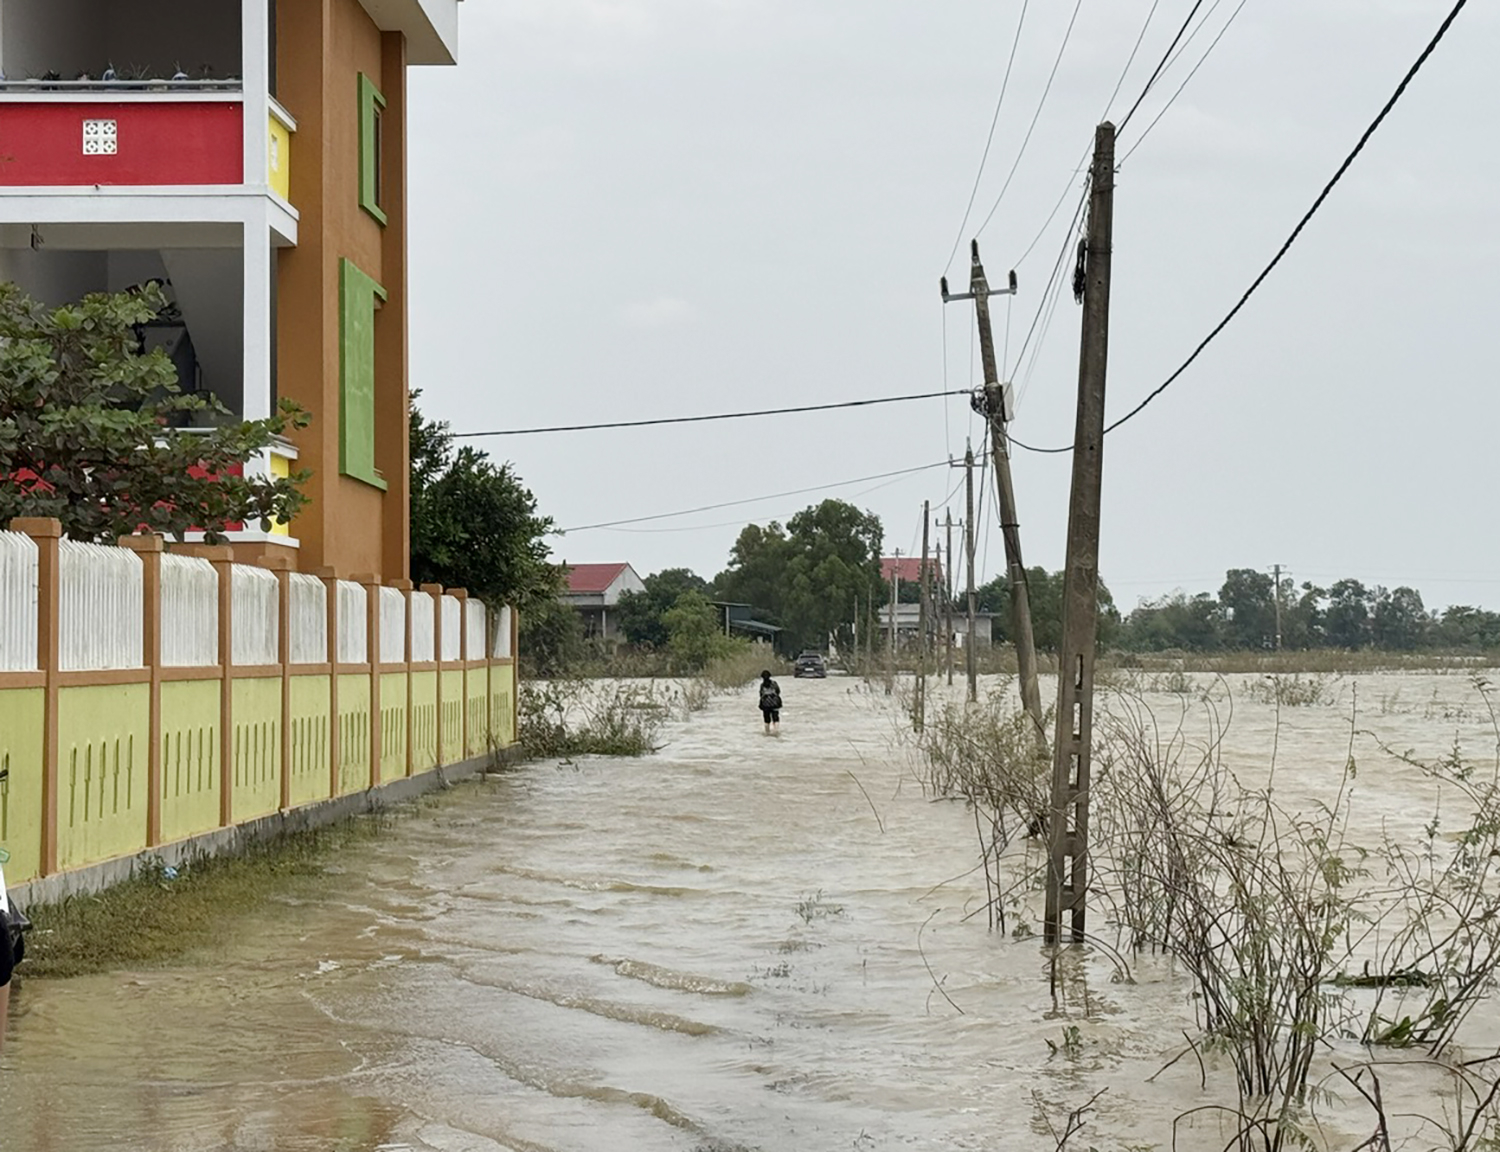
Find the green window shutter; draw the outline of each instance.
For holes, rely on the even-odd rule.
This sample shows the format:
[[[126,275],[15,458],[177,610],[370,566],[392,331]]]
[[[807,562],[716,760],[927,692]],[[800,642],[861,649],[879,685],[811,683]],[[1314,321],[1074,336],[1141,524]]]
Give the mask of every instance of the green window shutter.
[[[387,216],[380,204],[382,190],[383,166],[381,118],[387,103],[385,98],[366,74],[360,72],[358,80],[359,120],[359,205],[383,226],[387,223]]]
[[[342,259],[340,267],[340,385],[340,472],[385,491],[387,485],[375,466],[375,312],[377,302],[387,299],[387,291],[348,259]]]

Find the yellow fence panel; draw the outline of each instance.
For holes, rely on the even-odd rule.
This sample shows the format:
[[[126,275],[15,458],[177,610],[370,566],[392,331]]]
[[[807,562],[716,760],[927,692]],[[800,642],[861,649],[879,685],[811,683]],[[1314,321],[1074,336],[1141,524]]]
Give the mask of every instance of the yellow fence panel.
[[[339,742],[338,795],[344,795],[370,788],[371,747],[370,742],[371,689],[369,675],[357,674],[340,675],[338,684]]]
[[[445,764],[455,764],[466,758],[463,750],[464,692],[464,673],[460,670],[454,671],[444,670],[439,673],[442,679],[442,703],[439,719],[441,726],[441,753]]]
[[[488,670],[483,668],[469,668],[469,695],[464,701],[465,730],[468,734],[469,756],[482,756],[490,749],[490,681]]]
[[[511,747],[517,740],[515,703],[516,699],[516,678],[514,665],[493,665],[490,670],[489,691],[491,732],[496,748]]]
[[[221,814],[219,748],[220,698],[221,682],[217,680],[169,681],[161,684],[161,828],[163,841],[168,843],[219,827]]]
[[[430,770],[437,765],[437,714],[436,699],[438,674],[435,670],[411,673],[412,774],[416,774]]]
[[[380,777],[383,782],[408,775],[407,742],[407,673],[386,673],[381,676],[381,740]]]
[[[233,818],[236,823],[275,813],[280,808],[281,786],[281,679],[277,677],[235,679],[232,691]]]
[[[11,856],[5,867],[7,884],[18,884],[35,877],[40,869],[42,814],[42,777],[45,691],[41,688],[0,690],[0,774],[0,844]]]
[[[58,864],[65,869],[133,853],[146,848],[150,685],[143,684],[61,688],[59,692],[59,749]]]
[[[290,677],[290,724],[291,728],[290,779],[291,805],[296,806],[328,798],[330,790],[331,677],[324,675],[294,676]]]

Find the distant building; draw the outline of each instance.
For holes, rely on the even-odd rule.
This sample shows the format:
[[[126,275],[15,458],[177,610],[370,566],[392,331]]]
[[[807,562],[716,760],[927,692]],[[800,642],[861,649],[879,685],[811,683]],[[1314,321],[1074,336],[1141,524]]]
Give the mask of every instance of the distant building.
[[[737,633],[750,639],[775,644],[778,635],[783,629],[778,626],[763,622],[754,618],[755,609],[752,605],[740,603],[715,602],[714,606],[719,612],[722,625],[726,636]]]
[[[882,582],[889,585],[894,574],[903,585],[917,585],[921,582],[923,565],[920,557],[888,557],[880,559]],[[928,558],[927,567],[931,575],[932,588],[935,594],[944,587],[942,564],[937,558]]]
[[[898,647],[904,648],[915,644],[921,629],[920,605],[900,603],[896,605],[895,622]],[[992,647],[992,624],[994,613],[976,611],[975,642],[976,652]],[[929,643],[939,648],[944,647],[944,617],[940,611],[930,611],[927,622]],[[876,608],[874,623],[878,636],[878,645],[883,646],[889,644],[890,618],[889,606]],[[967,619],[960,606],[956,606],[953,614],[954,646],[961,649],[967,639]]]
[[[628,562],[567,565],[567,588],[560,596],[561,601],[576,608],[583,617],[585,637],[613,641],[618,633],[616,614],[611,612],[624,592],[645,592],[645,584]]]

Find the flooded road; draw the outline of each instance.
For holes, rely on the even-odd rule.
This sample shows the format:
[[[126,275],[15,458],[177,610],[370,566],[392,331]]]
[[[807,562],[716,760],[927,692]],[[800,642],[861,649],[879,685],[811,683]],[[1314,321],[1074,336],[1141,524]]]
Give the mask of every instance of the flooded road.
[[[896,705],[856,680],[785,681],[783,735],[763,737],[752,692],[715,697],[705,710],[669,723],[656,757],[539,763],[450,792],[343,855],[316,900],[289,902],[234,924],[218,948],[170,968],[24,985],[13,1007],[11,1042],[0,1059],[0,1140],[5,1151],[274,1152],[685,1152],[1052,1148],[1068,1111],[1107,1088],[1074,1148],[1171,1147],[1173,1116],[1232,1093],[1232,1073],[1210,1069],[1206,1091],[1190,1058],[1149,1082],[1194,1026],[1189,985],[1162,963],[1134,962],[1134,983],[1120,982],[1111,959],[1092,948],[1063,950],[1055,996],[1042,947],[987,932],[972,814],[924,795]],[[1278,786],[1311,802],[1335,786],[1350,740],[1354,677],[1330,682],[1330,704],[1281,710],[1250,699],[1250,677],[1229,677],[1236,695],[1225,760],[1247,774],[1264,769],[1276,743]],[[1493,761],[1495,738],[1483,700],[1465,675],[1387,674],[1358,677],[1358,723],[1404,751],[1437,758],[1459,740],[1479,762]],[[1428,821],[1436,798],[1420,775],[1381,756],[1368,734],[1353,738],[1376,819],[1399,829]],[[1370,1134],[1357,1098],[1322,1110],[1328,1147],[1349,1148]],[[1386,1095],[1434,1099],[1442,1075],[1412,1064],[1388,1072]],[[1225,1138],[1212,1126],[1182,1132],[1179,1148],[1222,1147]],[[1500,1028],[1484,1022],[1467,1041],[1495,1045]],[[1151,691],[1152,707],[1175,712],[1180,696]]]

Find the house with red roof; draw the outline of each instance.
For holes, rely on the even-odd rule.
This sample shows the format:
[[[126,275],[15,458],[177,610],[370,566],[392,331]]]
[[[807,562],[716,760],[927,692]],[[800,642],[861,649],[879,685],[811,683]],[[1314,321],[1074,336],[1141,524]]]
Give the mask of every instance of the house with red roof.
[[[645,584],[628,562],[565,565],[567,585],[559,599],[576,608],[583,618],[586,637],[610,640],[617,635],[617,623],[612,609],[616,607],[623,592],[645,592]]]

